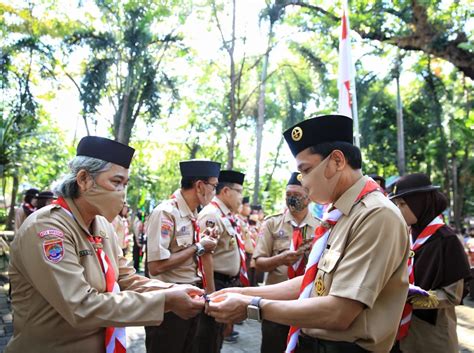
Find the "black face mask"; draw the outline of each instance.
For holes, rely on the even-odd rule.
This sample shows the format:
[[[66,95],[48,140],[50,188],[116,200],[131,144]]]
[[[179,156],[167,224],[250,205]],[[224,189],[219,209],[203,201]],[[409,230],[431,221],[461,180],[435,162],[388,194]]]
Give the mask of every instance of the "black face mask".
[[[290,196],[286,198],[286,203],[291,212],[299,212],[305,209],[306,206],[304,200],[305,202],[305,198],[304,197]]]

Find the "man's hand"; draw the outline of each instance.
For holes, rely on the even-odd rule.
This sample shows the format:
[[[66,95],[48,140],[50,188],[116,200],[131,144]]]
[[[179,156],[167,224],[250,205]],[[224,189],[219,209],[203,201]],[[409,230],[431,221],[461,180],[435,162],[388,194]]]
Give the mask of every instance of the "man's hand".
[[[209,253],[213,252],[217,245],[217,239],[213,237],[207,235],[202,238],[201,239],[199,243],[204,247],[206,253]]]
[[[211,294],[209,297],[212,299],[225,293],[231,293],[244,294],[244,288],[242,287],[228,287],[230,288],[225,288]]]
[[[211,300],[206,307],[206,314],[214,317],[217,322],[226,323],[234,323],[242,321],[247,318],[247,307],[250,303],[253,297],[235,293],[229,292],[222,294],[217,294],[222,291],[215,293],[211,296]]]
[[[302,254],[300,251],[295,251],[287,250],[278,255],[279,257],[280,255],[281,263],[284,265],[290,266],[296,262],[301,258]]]
[[[172,311],[181,318],[186,320],[196,316],[204,309],[204,298],[201,296],[205,293],[202,289],[188,285],[177,285],[177,286],[164,290],[165,296],[165,312]]]

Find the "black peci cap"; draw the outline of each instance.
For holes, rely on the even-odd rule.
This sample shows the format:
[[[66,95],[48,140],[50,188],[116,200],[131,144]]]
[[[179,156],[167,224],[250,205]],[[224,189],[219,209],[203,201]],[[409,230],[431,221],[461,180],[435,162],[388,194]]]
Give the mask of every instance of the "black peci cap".
[[[98,136],[87,136],[82,138],[77,147],[77,156],[87,156],[116,164],[128,169],[130,165],[135,149],[119,142]]]
[[[243,204],[247,204],[251,201],[250,200],[249,196],[245,196],[244,198],[243,196],[242,203]]]
[[[190,160],[186,161],[179,162],[181,175],[184,178],[202,178],[219,177],[220,167],[220,163],[212,161],[206,160]]]
[[[287,186],[290,185],[296,185],[301,186],[302,175],[298,172],[293,172],[287,184]]]
[[[234,183],[236,184],[243,185],[245,177],[245,174],[236,171],[230,170],[222,170],[219,175],[219,183],[222,182]]]
[[[53,192],[49,191],[44,191],[39,193],[37,198],[40,199],[54,199],[56,198]]]
[[[29,188],[31,189],[26,190],[24,194],[25,196],[29,196],[35,198],[38,196],[39,192],[39,190],[34,188]]]
[[[295,156],[306,148],[320,144],[330,142],[345,142],[353,144],[353,120],[347,116],[339,115],[324,115],[305,120],[295,125],[283,133],[285,139],[293,155]]]

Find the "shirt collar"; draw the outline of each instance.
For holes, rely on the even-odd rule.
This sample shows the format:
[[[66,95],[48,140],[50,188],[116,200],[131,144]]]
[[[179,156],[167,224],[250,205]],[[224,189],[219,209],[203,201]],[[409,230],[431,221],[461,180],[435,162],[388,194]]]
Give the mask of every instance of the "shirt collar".
[[[182,194],[180,189],[178,189],[173,194],[177,203],[177,204],[181,217],[186,218],[194,219],[197,218],[197,211],[192,212]]]
[[[311,212],[308,208],[308,212],[301,224],[298,225],[298,223],[288,209],[285,210],[284,221],[285,223],[289,223],[288,222],[292,224],[292,226],[300,227],[301,228],[307,225],[314,227],[318,226],[317,225],[317,222],[315,218],[311,213]]]
[[[363,176],[353,184],[349,189],[345,191],[333,205],[333,206],[339,210],[345,215],[347,216],[350,212],[355,203],[357,198],[363,189],[366,183],[370,178],[367,176]]]
[[[232,213],[229,208],[225,205],[223,201],[216,196],[215,196],[212,201],[218,204],[218,205],[220,209],[226,216]]]

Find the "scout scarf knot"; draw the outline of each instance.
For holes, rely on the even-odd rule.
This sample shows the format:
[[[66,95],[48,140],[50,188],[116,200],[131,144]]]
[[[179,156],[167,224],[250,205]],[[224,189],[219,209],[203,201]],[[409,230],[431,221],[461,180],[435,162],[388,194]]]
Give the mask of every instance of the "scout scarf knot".
[[[106,280],[106,292],[116,293],[120,293],[120,288],[115,279],[115,272],[109,258],[102,248],[102,238],[88,234],[88,240],[92,243],[94,248]],[[105,343],[106,353],[126,353],[126,337],[125,328],[107,327],[105,333]],[[74,220],[75,218],[66,202],[64,198],[60,197],[52,203],[60,205]]]
[[[292,237],[290,242],[290,246],[289,251],[297,251],[303,243],[303,239],[307,229],[307,225],[300,227],[293,225],[293,232]],[[298,276],[303,275],[305,271],[306,261],[304,254],[302,254],[298,261],[288,267],[288,278],[291,279]]]
[[[313,290],[317,272],[318,270],[318,263],[326,246],[331,230],[337,223],[343,214],[337,209],[333,209],[324,215],[322,224],[316,228],[312,248],[309,256],[300,290],[299,299],[304,299],[309,298]],[[300,328],[291,326],[288,334],[287,345],[285,353],[294,353],[297,344]],[[379,185],[371,179],[369,179],[356,199],[354,204],[358,203],[363,197],[372,192],[380,189]]]
[[[408,296],[414,295],[429,296],[429,293],[423,289],[415,285],[414,266],[414,255],[417,250],[420,249],[437,230],[444,225],[442,217],[438,216],[434,219],[433,219],[419,235],[414,243],[412,241],[412,237],[410,236],[411,247],[410,248],[410,254],[408,260],[408,269],[409,289]],[[411,303],[407,302],[404,307],[397,337],[397,340],[401,340],[407,336],[411,321],[413,307]]]

